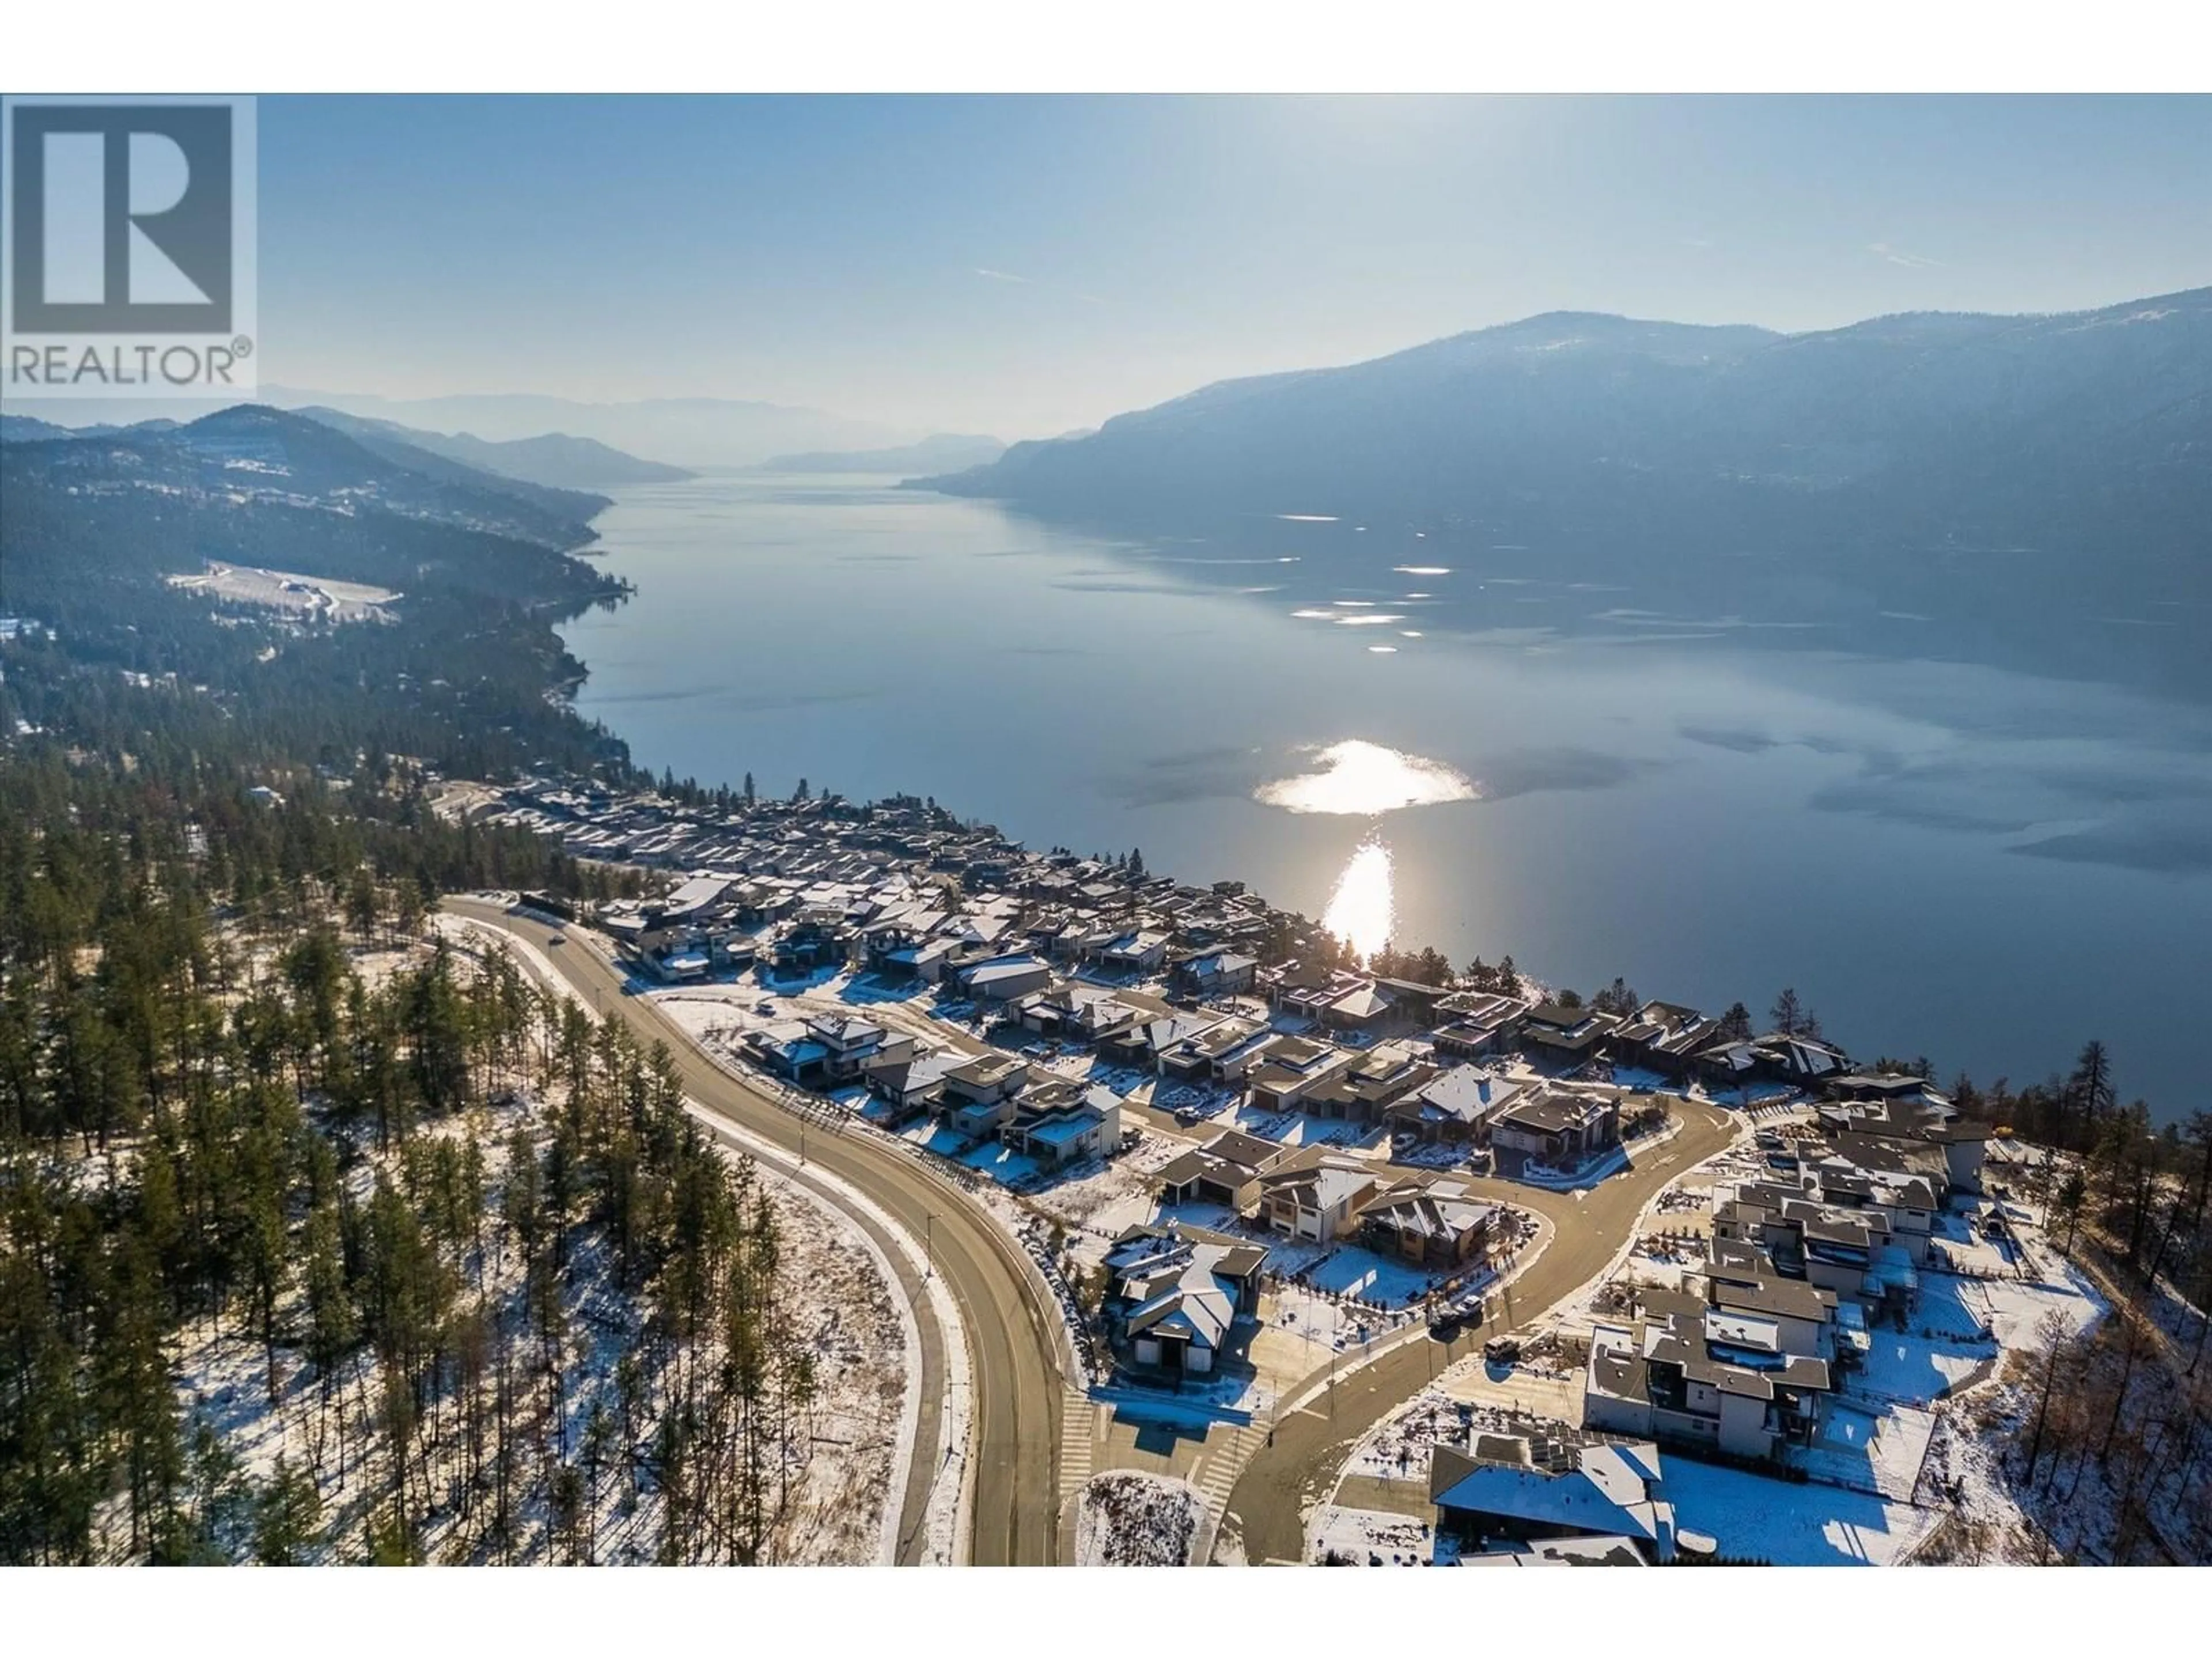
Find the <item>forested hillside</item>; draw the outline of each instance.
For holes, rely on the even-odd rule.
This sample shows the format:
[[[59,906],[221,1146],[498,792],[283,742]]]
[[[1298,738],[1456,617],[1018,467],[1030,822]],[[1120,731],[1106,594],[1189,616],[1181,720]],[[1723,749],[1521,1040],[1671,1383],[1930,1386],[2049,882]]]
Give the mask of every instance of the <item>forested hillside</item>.
[[[234,490],[130,446],[10,444],[0,507],[0,1561],[773,1560],[812,1546],[795,1530],[808,1464],[821,1349],[793,1324],[784,1220],[747,1164],[720,1154],[681,1109],[667,1060],[534,987],[501,952],[465,950],[428,919],[441,890],[530,887],[601,896],[635,886],[521,833],[442,821],[428,805],[439,775],[496,778],[538,766],[633,780],[620,742],[575,718],[560,692],[580,672],[550,629],[558,616],[621,591],[556,546],[483,529],[469,504],[407,511],[302,490]],[[331,624],[169,585],[211,560],[399,589],[391,621]]]

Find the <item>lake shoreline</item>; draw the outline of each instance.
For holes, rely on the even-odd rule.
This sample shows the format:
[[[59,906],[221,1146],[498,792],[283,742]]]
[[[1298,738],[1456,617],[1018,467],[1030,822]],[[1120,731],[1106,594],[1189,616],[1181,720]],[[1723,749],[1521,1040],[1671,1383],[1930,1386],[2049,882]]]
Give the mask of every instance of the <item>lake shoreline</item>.
[[[1713,653],[1695,641],[1619,653],[1464,641],[1430,615],[1387,657],[1360,649],[1383,628],[1291,620],[1293,611],[1366,596],[1328,586],[1301,592],[1288,555],[1271,590],[1211,565],[1212,549],[1073,541],[988,507],[842,477],[712,477],[617,494],[600,543],[633,592],[619,608],[590,607],[561,632],[590,674],[573,705],[628,741],[640,765],[787,793],[801,775],[855,797],[933,793],[1040,844],[1127,850],[1191,879],[1237,878],[1316,916],[1370,823],[1304,817],[1254,802],[1255,789],[1300,769],[1298,753],[1356,738],[1455,768],[1483,785],[1482,799],[1386,814],[1405,933],[1461,960],[1510,953],[1584,989],[1614,977],[1703,1006],[1756,1006],[1794,980],[1847,1039],[1869,1031],[1984,1079],[2063,1070],[2087,1036],[2103,1035],[2161,1116],[2187,1114],[2193,1060],[2118,987],[2057,973],[2021,984],[2021,962],[2132,960],[2182,969],[2196,927],[2212,928],[2212,887],[2194,877],[2009,848],[2031,822],[2062,835],[2101,834],[2069,796],[2013,802],[2011,768],[2072,768],[2094,782],[2096,738],[2069,733],[2143,725],[2136,702],[1936,663],[1879,665],[1790,647]],[[1671,875],[1637,881],[1644,824],[1671,823],[1692,853]],[[1376,549],[1377,586],[1392,564],[1426,563],[1419,550]],[[1918,704],[1959,708],[1952,727],[1931,726]],[[2145,787],[2123,775],[2110,793],[2124,804]]]

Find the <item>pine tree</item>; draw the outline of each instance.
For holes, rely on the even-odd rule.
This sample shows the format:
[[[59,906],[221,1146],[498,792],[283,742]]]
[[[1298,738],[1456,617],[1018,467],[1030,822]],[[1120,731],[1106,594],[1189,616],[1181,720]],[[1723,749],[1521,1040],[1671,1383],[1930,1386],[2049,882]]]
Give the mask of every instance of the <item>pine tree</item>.
[[[253,1528],[255,1559],[261,1565],[276,1566],[301,1565],[319,1534],[322,1510],[319,1488],[307,1472],[290,1464],[283,1452],[277,1455],[269,1483],[256,1495]]]
[[[1770,1024],[1774,1031],[1784,1036],[1794,1036],[1805,1034],[1807,1016],[1795,988],[1785,987],[1778,995],[1770,1012]]]

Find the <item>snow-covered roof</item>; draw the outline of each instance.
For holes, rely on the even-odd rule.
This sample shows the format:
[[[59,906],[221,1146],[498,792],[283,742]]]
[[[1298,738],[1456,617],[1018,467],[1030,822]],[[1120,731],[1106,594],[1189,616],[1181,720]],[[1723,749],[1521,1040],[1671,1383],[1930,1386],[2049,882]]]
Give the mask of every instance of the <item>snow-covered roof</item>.
[[[1593,1534],[1626,1535],[1650,1540],[1663,1559],[1674,1552],[1673,1506],[1664,1499],[1657,1451],[1647,1443],[1586,1447],[1574,1471],[1557,1474],[1533,1468],[1476,1462],[1450,1448],[1439,1445],[1432,1456],[1431,1492],[1437,1505]]]

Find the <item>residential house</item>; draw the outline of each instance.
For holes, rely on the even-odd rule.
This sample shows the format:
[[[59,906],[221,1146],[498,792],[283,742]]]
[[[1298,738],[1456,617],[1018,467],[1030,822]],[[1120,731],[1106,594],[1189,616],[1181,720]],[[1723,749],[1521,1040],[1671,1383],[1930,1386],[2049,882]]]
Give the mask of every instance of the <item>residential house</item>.
[[[1427,1030],[1438,1023],[1440,1006],[1455,995],[1448,986],[1431,984],[1422,981],[1378,976],[1374,983],[1392,998],[1392,1016],[1401,1024],[1410,1029]]]
[[[1776,1033],[1745,1041],[1715,1044],[1698,1052],[1692,1064],[1696,1073],[1717,1087],[1739,1087],[1756,1082],[1777,1083],[1796,1089],[1816,1089],[1850,1070],[1850,1062],[1839,1049],[1815,1039]]]
[[[1271,1230],[1297,1239],[1331,1244],[1345,1235],[1364,1204],[1381,1186],[1372,1166],[1364,1160],[1317,1148],[1303,1149],[1258,1177],[1258,1220]]]
[[[973,1139],[989,1139],[1013,1116],[1015,1099],[1030,1080],[1029,1063],[1017,1056],[991,1053],[969,1059],[943,1075],[939,1115],[955,1131]]]
[[[1105,1257],[1109,1286],[1105,1312],[1117,1346],[1137,1369],[1181,1376],[1212,1375],[1233,1356],[1257,1310],[1266,1247],[1179,1222],[1133,1227],[1118,1238]]]
[[[1570,1007],[1557,1002],[1548,1002],[1530,1009],[1522,1022],[1519,1040],[1522,1050],[1535,1059],[1570,1069],[1598,1057],[1602,1042],[1619,1023],[1615,1017],[1584,1005]]]
[[[1219,1086],[1241,1080],[1277,1039],[1274,1031],[1255,1021],[1231,1017],[1186,1036],[1159,1053],[1157,1064],[1162,1075],[1203,1086]]]
[[[1164,1057],[1179,1049],[1185,1043],[1224,1023],[1223,1015],[1194,1012],[1173,1012],[1138,1019],[1100,1041],[1097,1052],[1113,1063],[1158,1073]]]
[[[1018,1097],[1012,1115],[1000,1132],[1001,1143],[1017,1153],[1027,1155],[1043,1170],[1054,1170],[1090,1158],[1103,1158],[1119,1148],[1121,1133],[1120,1098],[1105,1088],[1055,1079],[1030,1086]]]
[[[1561,1170],[1576,1168],[1620,1143],[1619,1096],[1616,1091],[1550,1084],[1523,1091],[1494,1115],[1491,1121],[1491,1145],[1502,1158],[1508,1153]]]
[[[1410,1134],[1425,1143],[1479,1146],[1487,1143],[1493,1118],[1524,1092],[1526,1085],[1516,1080],[1494,1076],[1477,1066],[1462,1064],[1439,1072],[1392,1103],[1389,1115],[1395,1132]]]
[[[1704,1271],[1709,1338],[1712,1338],[1715,1315],[1755,1322],[1758,1340],[1744,1344],[1760,1352],[1776,1352],[1830,1360],[1835,1357],[1839,1297],[1836,1291],[1778,1274],[1770,1261],[1754,1247],[1714,1240]],[[1725,1344],[1729,1337],[1712,1339]]]
[[[1289,963],[1263,978],[1265,991],[1271,1010],[1293,1022],[1303,1020],[1320,1024],[1331,1005],[1374,982],[1368,976],[1331,968],[1313,961]]]
[[[640,933],[634,944],[635,959],[640,969],[664,984],[702,982],[712,974],[714,965],[712,953],[697,930],[687,927],[654,927]]]
[[[858,1016],[822,1013],[805,1021],[807,1036],[824,1049],[822,1067],[825,1081],[833,1085],[856,1079],[868,1065],[878,1060],[895,1060],[912,1054],[915,1039]]]
[[[1812,1156],[1800,1177],[1823,1202],[1879,1213],[1887,1228],[1892,1243],[1900,1248],[1915,1267],[1929,1264],[1933,1237],[1940,1231],[1948,1189],[1948,1158],[1944,1146],[1841,1133]]]
[[[1383,981],[1361,979],[1354,981],[1318,1008],[1315,1016],[1325,1029],[1341,1033],[1369,1033],[1393,1027],[1401,1023],[1399,1012],[1400,995]]]
[[[890,1115],[894,1122],[935,1107],[941,1097],[944,1079],[950,1072],[966,1063],[966,1057],[951,1050],[924,1054],[910,1049],[903,1056],[890,1060],[880,1056],[863,1066],[861,1078],[869,1092],[890,1109]]]
[[[1121,1036],[1144,1017],[1140,1010],[1116,1000],[1112,994],[1099,988],[1072,982],[1022,998],[1015,1007],[1021,1029],[1056,1040],[1095,1044]]]
[[[1639,1293],[1637,1316],[1630,1324],[1601,1323],[1593,1333],[1585,1376],[1584,1425],[1589,1429],[1658,1439],[1746,1461],[1781,1462],[1791,1447],[1808,1446],[1817,1438],[1833,1382],[1828,1359],[1789,1352],[1779,1325],[1751,1313],[1712,1306],[1697,1296],[1648,1289]]]
[[[1563,1455],[1545,1456],[1526,1438],[1484,1433],[1474,1436],[1473,1455],[1440,1443],[1432,1449],[1429,1486],[1440,1532],[1475,1546],[1581,1539],[1629,1540],[1646,1565],[1669,1562],[1675,1553],[1675,1516],[1666,1494],[1658,1447],[1648,1441],[1584,1444]]]
[[[744,1051],[755,1063],[803,1088],[817,1088],[826,1082],[827,1048],[802,1020],[787,1019],[744,1031],[740,1041]]]
[[[1221,946],[1190,951],[1176,958],[1169,969],[1169,987],[1174,994],[1203,1000],[1249,992],[1254,987],[1258,959]]]
[[[1285,1036],[1271,1046],[1248,1075],[1253,1104],[1270,1111],[1297,1110],[1304,1096],[1351,1061],[1351,1054],[1324,1042],[1302,1036]]]
[[[1499,1206],[1477,1199],[1466,1182],[1449,1176],[1415,1176],[1396,1181],[1370,1199],[1358,1213],[1358,1241],[1370,1249],[1431,1271],[1449,1272],[1486,1259],[1500,1212]]]
[[[774,973],[781,977],[804,975],[845,963],[854,936],[841,915],[823,909],[801,913],[776,937],[771,953]]]
[[[723,907],[724,896],[737,884],[735,876],[701,874],[687,879],[662,899],[646,907],[647,917],[665,926],[680,926],[701,921]]]
[[[1820,1200],[1817,1182],[1810,1190],[1800,1185],[1749,1181],[1716,1189],[1712,1227],[1715,1254],[1729,1245],[1756,1249],[1780,1277],[1796,1279],[1858,1304],[1869,1316],[1909,1313],[1917,1303],[1917,1274],[1906,1249],[1893,1243],[1888,1217],[1883,1211]]]
[[[1698,1054],[1713,1042],[1719,1023],[1687,1006],[1655,1000],[1644,1003],[1636,1014],[1621,1023],[1607,1037],[1607,1046],[1615,1061],[1679,1080],[1688,1076]]]
[[[980,1005],[1005,1006],[1048,988],[1053,972],[1047,963],[1026,953],[990,957],[959,968],[957,976],[961,988]]]
[[[1302,1109],[1316,1115],[1371,1125],[1382,1121],[1395,1104],[1438,1076],[1437,1070],[1405,1042],[1393,1042],[1376,1045],[1328,1074],[1303,1095]]]
[[[1488,993],[1459,992],[1440,999],[1435,1006],[1434,1018],[1441,1022],[1431,1035],[1437,1054],[1449,1059],[1476,1060],[1517,1044],[1522,1023],[1531,1006],[1525,1000]]]
[[[1871,1139],[1932,1146],[1942,1149],[1948,1191],[1975,1195],[1982,1192],[1982,1171],[1991,1125],[1965,1117],[1947,1097],[1911,1075],[1854,1073],[1832,1080],[1827,1086],[1832,1097],[1816,1108],[1822,1125],[1832,1134],[1851,1133]]]
[[[1163,1202],[1177,1204],[1194,1201],[1220,1205],[1239,1213],[1249,1209],[1256,1199],[1259,1178],[1289,1155],[1279,1143],[1229,1128],[1179,1155],[1159,1173],[1158,1188]]]
[[[945,921],[942,911],[917,910],[910,907],[896,918],[877,921],[863,930],[863,958],[866,971],[892,983],[911,980],[934,984],[939,980],[956,946],[953,939],[933,937],[933,931]]]
[[[1101,970],[1127,978],[1137,978],[1157,973],[1164,963],[1170,935],[1158,929],[1141,929],[1117,933],[1096,949],[1094,958]]]

